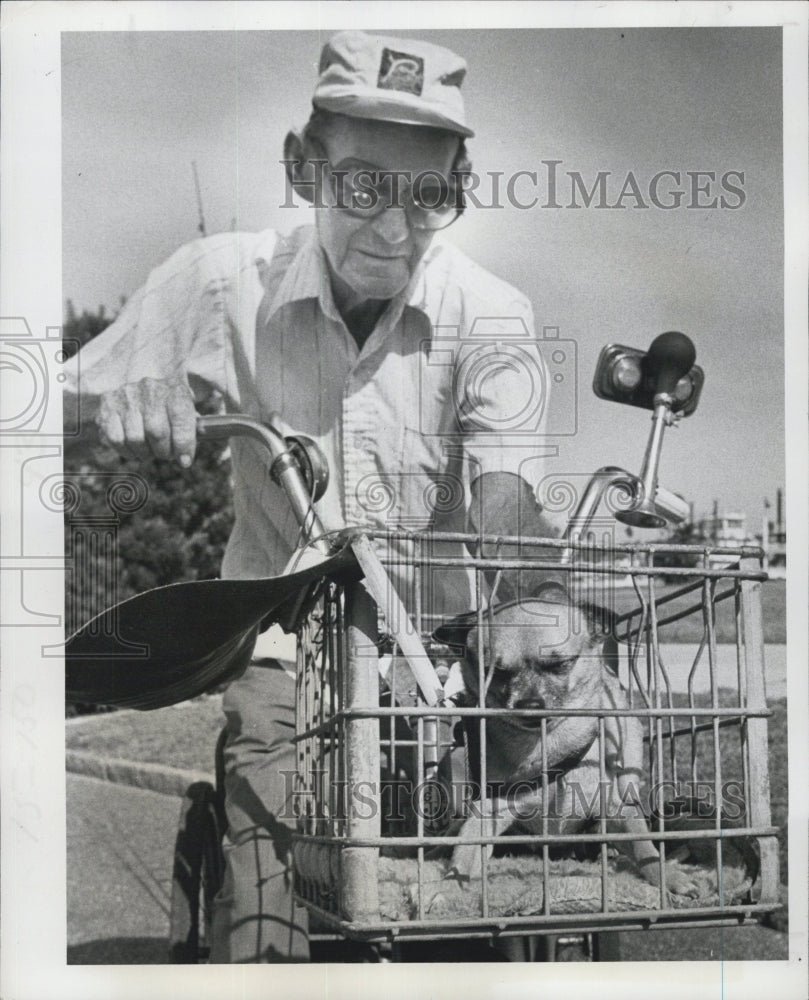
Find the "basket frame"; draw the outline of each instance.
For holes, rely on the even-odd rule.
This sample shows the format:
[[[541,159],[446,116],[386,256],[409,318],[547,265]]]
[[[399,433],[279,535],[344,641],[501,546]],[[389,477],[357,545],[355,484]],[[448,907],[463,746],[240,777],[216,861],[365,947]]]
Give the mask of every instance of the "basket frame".
[[[766,701],[761,596],[763,553],[757,548],[628,543],[600,545],[587,538],[572,545],[559,539],[480,538],[456,533],[419,534],[400,531],[375,534],[376,541],[411,545],[416,593],[432,541],[460,541],[472,549],[472,555],[431,558],[433,571],[462,565],[474,569],[480,609],[484,574],[506,569],[558,570],[560,550],[574,550],[566,571],[574,578],[630,576],[639,599],[638,608],[617,618],[617,634],[623,638],[629,661],[630,697],[644,692],[636,664],[643,649],[650,672],[645,688],[647,705],[620,709],[579,710],[579,714],[598,717],[602,737],[606,718],[628,714],[641,718],[646,726],[650,769],[665,774],[667,739],[672,760],[677,739],[710,739],[716,764],[715,784],[721,786],[723,730],[737,728],[741,745],[746,810],[743,825],[732,830],[733,837],[752,837],[758,846],[760,869],[756,892],[735,903],[684,909],[669,907],[662,892],[659,910],[618,911],[606,905],[607,845],[621,839],[638,840],[638,835],[608,833],[603,820],[597,833],[577,834],[572,840],[600,845],[604,890],[602,911],[573,914],[551,912],[547,900],[543,912],[524,916],[499,916],[488,911],[485,850],[481,916],[474,918],[431,919],[424,911],[422,886],[426,850],[455,843],[452,837],[427,835],[420,811],[415,836],[383,836],[380,808],[368,810],[350,794],[335,802],[334,787],[379,789],[381,753],[389,729],[391,755],[402,747],[392,736],[399,719],[407,717],[416,728],[417,775],[425,775],[425,728],[446,717],[479,720],[482,784],[485,788],[487,719],[504,710],[410,705],[380,704],[378,673],[380,638],[378,610],[360,583],[329,583],[333,609],[330,637],[322,643],[319,669],[329,675],[329,693],[313,716],[312,676],[299,640],[298,715],[297,734],[299,783],[310,790],[306,768],[336,747],[337,773],[328,777],[329,818],[303,815],[295,835],[296,895],[319,922],[346,937],[374,941],[499,937],[520,934],[735,925],[752,921],[779,906],[778,832],[771,820],[767,734],[768,707]],[[705,630],[698,658],[707,653],[711,705],[698,707],[690,696],[689,706],[674,707],[664,688],[668,682],[660,655],[659,630],[702,607]],[[379,851],[383,848],[415,848],[419,884],[416,918],[404,922],[380,918],[378,882]],[[735,612],[738,706],[720,706],[715,611],[717,603],[733,598]],[[542,852],[547,884],[549,850],[561,840],[544,832],[498,838],[498,843],[531,844]],[[717,813],[714,830],[698,830],[698,837],[714,845],[718,878],[726,832]],[[667,847],[685,838],[659,820],[646,837],[659,841],[662,867]],[[695,566],[663,567],[655,559],[673,553],[692,558]],[[334,887],[325,897],[312,870],[320,871],[326,866]],[[659,594],[661,576],[683,583],[673,593]],[[687,611],[675,605],[693,592],[700,602]],[[537,716],[553,716],[553,710],[534,710]],[[478,629],[483,627],[483,611],[478,612]],[[424,615],[416,600],[416,620]]]

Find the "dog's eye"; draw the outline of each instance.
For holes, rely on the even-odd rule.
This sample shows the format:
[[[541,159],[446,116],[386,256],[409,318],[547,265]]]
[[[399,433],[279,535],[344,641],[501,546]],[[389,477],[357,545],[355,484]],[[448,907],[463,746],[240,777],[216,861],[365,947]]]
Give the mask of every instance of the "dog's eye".
[[[554,674],[562,674],[568,672],[576,662],[576,657],[565,659],[552,658],[543,662],[542,669],[547,672]]]

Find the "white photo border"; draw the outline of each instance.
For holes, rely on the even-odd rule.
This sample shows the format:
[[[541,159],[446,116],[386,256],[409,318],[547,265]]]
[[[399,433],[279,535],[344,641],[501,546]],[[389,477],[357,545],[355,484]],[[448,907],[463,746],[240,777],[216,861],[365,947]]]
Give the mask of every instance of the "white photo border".
[[[7,0],[2,9],[2,268],[0,290],[3,317],[25,317],[35,338],[61,324],[60,32],[65,31],[287,30],[306,24],[329,32],[350,26],[379,30],[466,27],[624,27],[782,25],[784,44],[784,112],[786,392],[788,450],[787,481],[789,532],[787,608],[790,782],[790,962],[585,965],[545,967],[496,965],[409,967],[405,977],[388,966],[266,967],[66,967],[64,710],[62,660],[41,658],[41,644],[61,641],[60,625],[30,628],[7,625],[21,586],[23,559],[44,560],[37,602],[62,615],[62,574],[48,562],[47,552],[62,552],[62,515],[41,510],[35,529],[40,548],[30,557],[17,550],[16,527],[24,516],[25,491],[38,488],[37,459],[59,460],[61,408],[49,404],[46,423],[38,435],[0,442],[2,470],[2,764],[2,995],[12,1000],[213,997],[301,996],[480,996],[517,998],[535,996],[537,981],[573,996],[638,997],[693,997],[806,996],[807,975],[807,791],[805,775],[808,687],[807,682],[807,554],[809,550],[807,396],[807,164],[807,7],[801,3],[423,3],[215,3],[173,2],[26,3]],[[55,377],[57,363],[49,356],[50,374]]]

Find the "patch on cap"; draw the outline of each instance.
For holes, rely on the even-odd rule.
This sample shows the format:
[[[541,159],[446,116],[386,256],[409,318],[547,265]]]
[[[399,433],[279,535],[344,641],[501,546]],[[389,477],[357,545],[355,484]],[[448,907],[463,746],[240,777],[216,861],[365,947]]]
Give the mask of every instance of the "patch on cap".
[[[422,94],[424,82],[424,60],[417,56],[383,47],[377,84],[377,88],[407,92],[418,96]]]
[[[358,31],[345,31],[335,35],[324,45],[319,65],[319,77],[312,99],[313,107],[354,118],[437,128],[465,137],[475,134],[466,125],[461,87],[466,71],[466,62],[450,50],[414,39],[371,35]]]

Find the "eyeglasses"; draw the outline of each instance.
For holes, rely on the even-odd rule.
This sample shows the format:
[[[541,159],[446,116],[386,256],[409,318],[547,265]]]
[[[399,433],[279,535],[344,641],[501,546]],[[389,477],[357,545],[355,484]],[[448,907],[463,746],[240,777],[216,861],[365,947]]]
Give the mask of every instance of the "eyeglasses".
[[[465,206],[462,183],[452,183],[436,171],[424,171],[413,177],[410,171],[388,171],[364,167],[334,168],[324,159],[323,164],[327,170],[337,207],[353,217],[369,220],[379,216],[386,208],[403,207],[412,229],[434,231],[448,227],[463,213]]]

